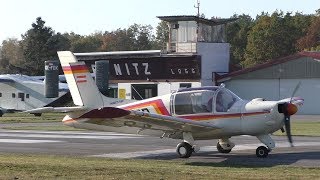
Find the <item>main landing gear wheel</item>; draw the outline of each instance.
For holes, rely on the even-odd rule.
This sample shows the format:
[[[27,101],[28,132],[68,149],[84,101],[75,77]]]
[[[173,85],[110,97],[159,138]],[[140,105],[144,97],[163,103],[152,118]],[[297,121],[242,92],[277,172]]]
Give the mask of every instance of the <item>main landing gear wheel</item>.
[[[270,151],[267,147],[263,146],[259,146],[256,150],[256,156],[260,158],[265,158],[269,155],[268,154]]]
[[[192,146],[188,143],[184,142],[180,142],[182,143],[179,143],[176,149],[176,151],[180,158],[189,158],[191,155],[193,151],[193,150]]]
[[[218,152],[220,153],[224,153],[227,154],[225,153],[230,153],[232,149],[228,149],[228,150],[223,149],[219,142],[218,142],[216,147],[217,147]]]

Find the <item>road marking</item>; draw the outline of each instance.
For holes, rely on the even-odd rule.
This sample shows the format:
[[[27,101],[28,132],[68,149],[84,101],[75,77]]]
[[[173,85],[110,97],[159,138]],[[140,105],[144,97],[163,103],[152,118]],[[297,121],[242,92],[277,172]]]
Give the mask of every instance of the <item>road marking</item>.
[[[90,155],[90,157],[98,157],[119,158],[141,158],[160,157],[164,157],[170,155],[175,155],[175,149],[161,149],[163,150],[143,151],[134,152],[120,153],[113,153],[94,155]],[[233,149],[232,151],[249,150],[256,149],[257,147],[263,145],[261,144],[243,144],[241,145],[236,145]],[[293,144],[297,147],[304,146],[320,146],[320,142],[298,142]],[[213,152],[217,152],[216,146],[203,146],[202,148],[201,146],[199,153]],[[284,142],[286,143],[278,143],[276,144],[276,148],[290,147],[290,143]]]
[[[63,141],[51,140],[35,140],[19,139],[0,139],[0,143],[25,143],[29,144],[34,143],[50,143],[61,142]]]

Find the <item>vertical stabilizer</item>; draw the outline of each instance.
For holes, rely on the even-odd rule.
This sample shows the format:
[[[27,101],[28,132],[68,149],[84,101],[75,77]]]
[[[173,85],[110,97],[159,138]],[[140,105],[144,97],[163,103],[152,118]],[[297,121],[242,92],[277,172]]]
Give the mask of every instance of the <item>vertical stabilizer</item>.
[[[63,71],[71,93],[74,104],[80,106],[85,106],[95,108],[103,107],[104,105],[102,95],[99,91],[92,77],[91,76],[87,66],[86,66],[84,62],[78,62],[76,58],[72,52],[68,51],[59,51],[58,54]]]

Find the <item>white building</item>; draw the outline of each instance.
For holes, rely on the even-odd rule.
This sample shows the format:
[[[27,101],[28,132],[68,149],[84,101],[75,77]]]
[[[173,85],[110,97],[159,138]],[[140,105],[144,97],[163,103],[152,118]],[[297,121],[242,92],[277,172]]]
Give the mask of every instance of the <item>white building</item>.
[[[172,92],[181,88],[213,85],[213,78],[215,73],[229,73],[229,43],[226,43],[225,32],[225,24],[236,19],[207,19],[195,16],[160,16],[158,18],[168,23],[169,27],[169,39],[166,50],[136,51],[105,52],[97,53],[75,53],[78,59],[92,65],[95,61],[102,60],[109,60],[109,83],[114,86],[119,98],[132,99],[143,99],[165,94]]]
[[[301,82],[300,87],[294,96],[298,96],[304,98],[305,102],[301,109],[300,108],[298,114],[320,114],[320,108],[318,104],[320,101],[320,52],[301,52],[296,54],[282,58],[276,59],[254,67],[236,71],[220,77],[216,77],[216,83],[225,83],[227,88],[228,88],[244,99],[250,99],[260,97],[270,100],[278,100],[291,97],[294,90],[298,83]]]

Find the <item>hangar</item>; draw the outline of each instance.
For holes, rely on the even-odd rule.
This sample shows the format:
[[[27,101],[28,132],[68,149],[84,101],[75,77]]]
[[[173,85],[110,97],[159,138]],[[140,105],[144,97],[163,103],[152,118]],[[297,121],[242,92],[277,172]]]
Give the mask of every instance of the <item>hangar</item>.
[[[294,96],[299,96],[305,99],[303,107],[299,110],[298,114],[320,114],[320,107],[317,105],[320,101],[320,52],[299,52],[299,53],[285,57],[272,60],[266,63],[227,74],[215,78],[216,83],[223,83],[231,90],[244,99],[250,99],[258,97],[264,98],[270,100],[280,100],[291,96],[296,85],[300,82],[302,84]]]

